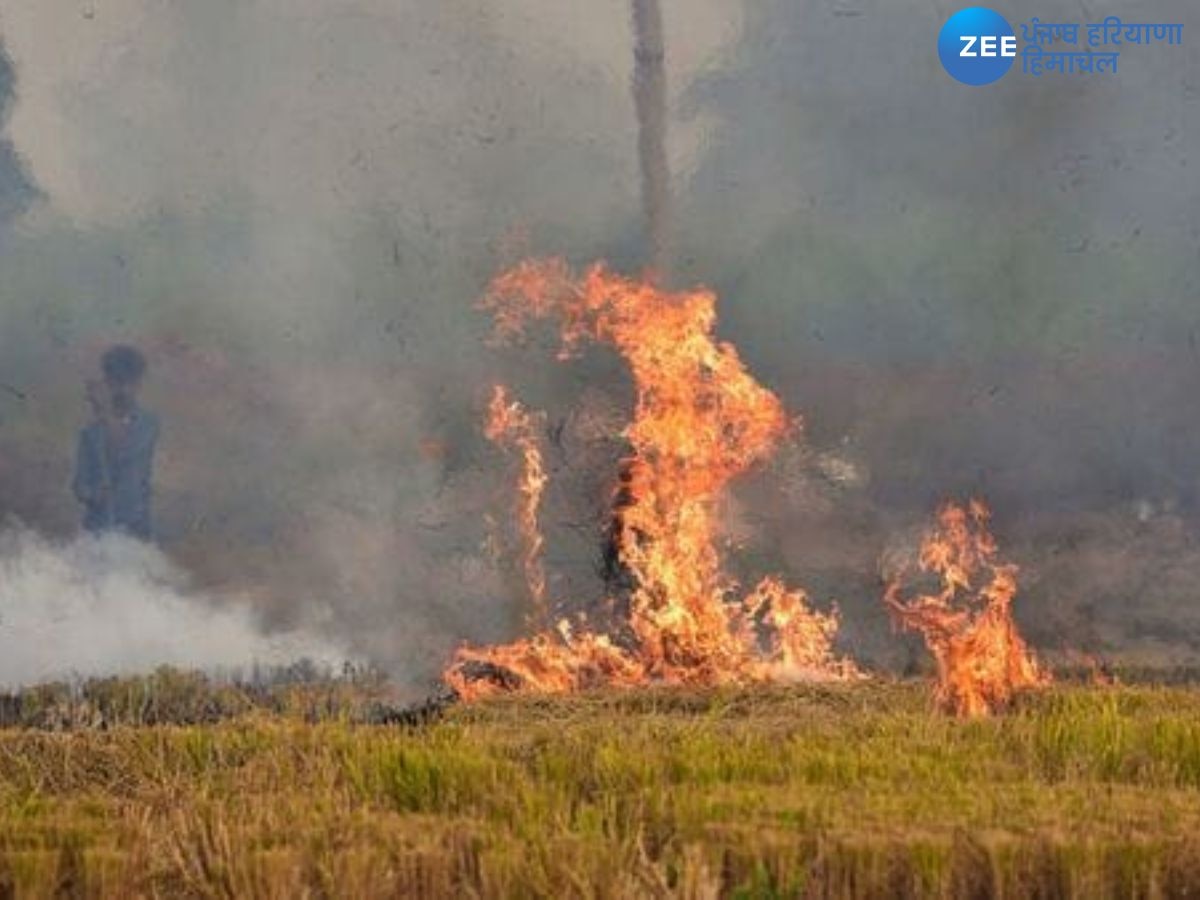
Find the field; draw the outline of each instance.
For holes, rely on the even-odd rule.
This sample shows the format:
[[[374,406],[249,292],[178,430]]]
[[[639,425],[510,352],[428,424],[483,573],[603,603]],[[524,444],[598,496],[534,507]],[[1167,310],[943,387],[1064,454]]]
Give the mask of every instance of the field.
[[[329,696],[274,704],[189,701],[187,718],[208,724],[120,725],[121,720],[169,718],[144,698],[113,715],[120,690],[110,684],[106,727],[0,730],[0,897],[165,895],[206,897],[531,896],[1073,897],[1194,896],[1200,891],[1200,691],[1185,687],[1061,687],[1025,697],[1008,716],[962,723],[931,712],[924,682],[706,693],[661,690],[555,699],[510,699],[448,709],[442,717],[418,726],[363,724],[361,710]]]

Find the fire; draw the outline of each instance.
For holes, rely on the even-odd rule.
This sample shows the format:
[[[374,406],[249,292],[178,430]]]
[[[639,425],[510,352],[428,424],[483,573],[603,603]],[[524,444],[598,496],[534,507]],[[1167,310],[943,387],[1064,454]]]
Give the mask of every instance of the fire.
[[[496,384],[489,404],[485,435],[491,441],[501,447],[511,447],[519,452],[522,465],[518,488],[520,499],[518,511],[518,522],[524,546],[523,569],[533,605],[531,619],[538,625],[544,624],[546,616],[546,579],[541,558],[543,539],[539,524],[539,513],[543,492],[548,481],[538,440],[538,418],[526,411],[519,402],[510,400],[506,388]]]
[[[942,579],[940,592],[903,599],[902,577],[893,578],[886,591],[885,603],[900,626],[920,632],[936,661],[938,674],[936,694],[940,706],[962,717],[984,716],[1007,706],[1016,690],[1048,684],[1049,675],[1042,671],[1017,630],[1010,608],[1017,589],[1017,566],[999,561],[997,544],[988,529],[989,509],[981,502],[973,499],[966,508],[950,502],[939,511],[936,526],[925,535],[918,557],[919,568]]]
[[[855,666],[831,653],[838,617],[812,611],[804,593],[768,577],[742,597],[724,571],[716,545],[718,500],[730,481],[767,457],[799,422],[790,420],[777,396],[751,378],[733,346],[714,337],[716,296],[705,290],[670,294],[649,283],[622,277],[597,264],[576,279],[562,261],[525,262],[495,279],[482,305],[493,314],[499,336],[518,336],[530,320],[556,319],[562,334],[561,358],[568,358],[585,340],[612,344],[630,366],[636,395],[633,417],[623,434],[632,449],[624,461],[612,540],[632,586],[624,619],[611,633],[596,633],[586,622],[568,623],[507,646],[460,649],[445,678],[466,699],[508,690],[563,692],[595,685],[714,684],[797,678],[847,678],[859,675]],[[508,414],[506,394],[492,408]],[[531,494],[523,487],[527,510]],[[533,472],[544,480],[540,465]]]

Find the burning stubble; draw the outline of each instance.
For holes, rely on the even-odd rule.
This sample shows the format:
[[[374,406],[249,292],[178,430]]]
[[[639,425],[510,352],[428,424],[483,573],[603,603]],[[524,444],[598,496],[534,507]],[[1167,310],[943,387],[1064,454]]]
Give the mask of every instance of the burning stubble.
[[[561,260],[524,263],[496,278],[483,304],[493,314],[501,337],[519,334],[530,320],[557,319],[562,337],[561,358],[569,358],[585,340],[612,344],[630,367],[636,391],[633,419],[623,431],[631,451],[621,465],[623,497],[613,535],[618,555],[632,582],[625,619],[603,633],[592,629],[585,618],[508,645],[461,649],[444,677],[467,700],[502,691],[566,692],[592,686],[661,683],[709,685],[795,679],[844,679],[858,676],[856,666],[831,652],[838,618],[811,610],[804,593],[768,576],[737,601],[736,587],[724,571],[717,547],[718,501],[730,482],[770,456],[781,439],[800,424],[788,417],[779,399],[750,376],[732,345],[714,339],[716,296],[704,290],[668,295],[648,282],[626,279],[597,264],[577,278]],[[499,392],[493,400],[488,433],[507,433],[495,421],[512,420],[516,411]]]
[[[888,609],[901,626],[921,633],[937,664],[936,698],[943,708],[960,716],[979,717],[1005,708],[1018,690],[1041,686],[1049,682],[1017,630],[1011,607],[1017,591],[1017,566],[999,560],[998,547],[988,528],[989,510],[980,500],[972,500],[966,507],[950,502],[939,511],[936,526],[925,535],[916,561],[921,572],[932,574],[941,584],[937,592],[904,598],[906,571],[891,579],[884,598]]]
[[[214,593],[246,591],[272,625],[318,620],[417,690],[438,673],[457,642],[489,643],[514,636],[496,574],[478,547],[497,462],[478,438],[472,400],[498,373],[474,348],[479,323],[465,311],[495,263],[487,242],[515,222],[551,253],[602,253],[631,273],[645,262],[631,102],[630,5],[344,2],[120,3],[85,21],[62,4],[1,3],[17,93],[5,92],[6,136],[45,200],[13,228],[6,212],[25,207],[5,180],[0,313],[7,392],[0,392],[0,506],[42,532],[67,534],[76,514],[62,488],[78,411],[78,373],[107,339],[138,339],[155,360],[154,403],[166,425],[160,491],[164,547]],[[822,4],[690,2],[663,6],[672,140],[682,143],[672,202],[676,276],[721,288],[723,328],[758,377],[812,418],[811,446],[843,450],[865,476],[862,488],[835,487],[810,507],[778,491],[755,509],[762,566],[842,601],[843,634],[864,664],[901,668],[907,663],[874,590],[872,563],[897,525],[923,515],[933,496],[984,492],[1005,512],[1004,547],[1024,568],[1017,613],[1038,647],[1072,643],[1135,665],[1192,664],[1200,651],[1195,504],[1199,442],[1194,409],[1193,195],[1183,164],[1197,134],[1175,58],[1149,59],[1111,86],[1063,85],[1017,96],[950,92],[940,71],[916,71],[886,46],[923,47],[932,26],[928,3],[889,3],[860,18]],[[546,529],[552,595],[591,598],[593,541]],[[1196,4],[1165,0],[1163,15],[1196,24]],[[830,79],[846,65],[869,65],[869,78]],[[554,429],[559,396],[536,396]],[[560,487],[564,459],[551,444],[547,459]],[[617,394],[608,371],[589,388]],[[424,456],[427,438],[446,450]]]
[[[520,497],[517,512],[523,546],[522,563],[531,603],[529,622],[537,628],[546,625],[546,580],[542,558],[543,538],[539,520],[541,501],[548,480],[538,439],[539,426],[544,426],[544,417],[531,414],[517,401],[510,399],[506,388],[496,385],[489,405],[485,436],[500,447],[510,448],[519,456],[520,468],[518,491]]]
[[[583,616],[547,627],[539,506],[548,481],[537,433],[545,416],[530,413],[501,386],[494,387],[484,431],[489,440],[518,452],[521,461],[517,489],[523,567],[535,611],[535,636],[506,645],[460,649],[443,677],[461,698],[471,700],[501,692],[559,693],[606,685],[630,687],[655,683],[708,685],[802,679],[851,679],[861,675],[855,665],[832,654],[838,616],[813,612],[804,593],[768,576],[740,598],[717,549],[719,500],[731,482],[767,459],[786,435],[800,431],[800,420],[789,420],[778,398],[749,375],[732,345],[714,339],[716,296],[704,290],[669,295],[648,281],[626,279],[597,264],[577,278],[561,260],[525,262],[495,279],[482,305],[493,314],[500,337],[519,336],[532,320],[557,319],[562,339],[561,360],[569,359],[586,340],[612,344],[628,364],[635,384],[634,413],[623,433],[631,451],[620,463],[609,542],[628,585],[617,619],[599,630]],[[883,601],[898,624],[922,634],[937,664],[936,700],[945,711],[961,717],[983,716],[1006,708],[1017,692],[1050,682],[1018,632],[1011,608],[1017,589],[1017,566],[1001,561],[988,525],[990,512],[981,500],[946,504],[921,544],[915,565],[941,582],[937,592],[904,599],[907,569],[890,579]]]

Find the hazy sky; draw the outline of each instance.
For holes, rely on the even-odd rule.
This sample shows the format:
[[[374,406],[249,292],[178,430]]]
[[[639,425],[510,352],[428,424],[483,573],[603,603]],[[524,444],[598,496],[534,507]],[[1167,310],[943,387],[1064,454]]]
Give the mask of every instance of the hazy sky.
[[[0,6],[6,45],[20,73],[20,96],[9,132],[56,209],[83,223],[139,217],[160,204],[195,210],[216,193],[252,191],[255,202],[295,214],[343,213],[367,190],[453,216],[467,201],[474,176],[459,166],[480,144],[503,144],[527,103],[544,104],[545,123],[621,158],[622,188],[631,189],[630,30],[625,2],[563,3],[556,0],[452,0],[445,2],[362,0],[175,0],[51,0],[35,3],[6,0]],[[727,0],[691,0],[667,11],[671,85],[678,91],[738,37],[741,4]],[[680,162],[695,154],[701,140],[695,127],[676,130],[674,153]],[[574,89],[575,102],[561,102]]]

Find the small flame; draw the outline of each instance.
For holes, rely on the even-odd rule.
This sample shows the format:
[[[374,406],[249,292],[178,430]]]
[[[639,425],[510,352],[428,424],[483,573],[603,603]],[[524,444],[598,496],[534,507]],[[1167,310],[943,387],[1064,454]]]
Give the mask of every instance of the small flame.
[[[979,500],[971,500],[966,508],[950,502],[939,510],[936,527],[926,534],[917,559],[920,570],[941,578],[941,592],[902,599],[902,575],[889,583],[884,600],[896,621],[903,627],[921,632],[936,661],[938,674],[936,697],[944,709],[962,717],[982,717],[1007,706],[1017,690],[1044,685],[1051,679],[1043,672],[1019,634],[1010,608],[1017,589],[1017,566],[999,561],[997,544],[988,529],[990,510]]]
[[[520,500],[518,507],[518,522],[524,547],[522,560],[525,577],[533,605],[531,619],[538,626],[545,624],[547,614],[546,601],[546,580],[541,555],[544,542],[539,524],[540,504],[548,480],[538,439],[539,416],[529,413],[518,401],[510,400],[505,386],[495,385],[489,405],[484,435],[497,446],[514,449],[520,454],[521,466],[518,489]]]
[[[564,692],[590,686],[659,683],[715,684],[802,678],[848,678],[860,675],[853,664],[832,655],[838,615],[813,612],[805,594],[768,577],[739,600],[734,582],[724,573],[716,546],[718,500],[730,481],[767,457],[797,423],[788,418],[778,397],[751,378],[733,345],[714,339],[716,297],[706,290],[670,294],[647,282],[624,278],[597,264],[576,279],[562,261],[524,262],[495,280],[482,305],[494,315],[498,336],[518,336],[530,320],[557,318],[563,340],[560,358],[568,358],[586,340],[611,343],[630,365],[636,392],[633,419],[623,432],[632,450],[621,466],[620,501],[612,534],[617,554],[632,583],[626,620],[612,635],[566,624],[504,647],[461,648],[444,677],[466,700],[502,691]],[[493,402],[492,418],[511,416],[506,394]],[[540,463],[533,471],[544,485]],[[526,509],[532,495],[523,487]]]

